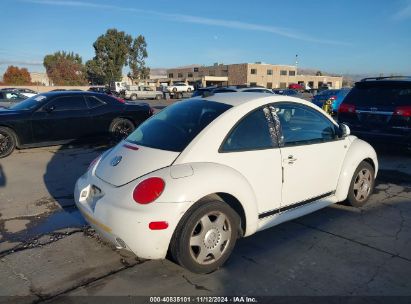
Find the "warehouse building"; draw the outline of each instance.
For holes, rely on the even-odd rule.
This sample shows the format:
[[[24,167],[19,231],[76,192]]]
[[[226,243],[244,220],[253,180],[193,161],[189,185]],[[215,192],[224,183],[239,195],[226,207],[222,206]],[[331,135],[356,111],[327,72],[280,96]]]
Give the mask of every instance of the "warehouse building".
[[[167,69],[167,78],[161,78],[161,83],[185,82],[197,86],[224,85],[241,85],[246,84],[252,86],[263,86],[269,88],[287,88],[289,84],[296,83],[307,85],[312,89],[316,89],[326,84],[331,88],[339,89],[342,85],[343,78],[339,76],[328,76],[302,75],[297,72],[297,67],[290,65],[276,65],[258,62],[254,63],[229,64],[227,65],[217,63],[212,66],[206,66],[194,65],[186,67]]]

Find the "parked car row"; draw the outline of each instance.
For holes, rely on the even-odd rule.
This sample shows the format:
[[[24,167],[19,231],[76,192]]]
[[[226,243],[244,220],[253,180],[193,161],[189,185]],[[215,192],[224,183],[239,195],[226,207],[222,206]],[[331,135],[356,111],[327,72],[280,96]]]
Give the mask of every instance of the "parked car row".
[[[393,142],[404,146],[411,147],[411,77],[379,77],[375,78],[368,78],[356,83],[354,89],[326,90],[311,98],[313,103],[332,115],[338,115],[338,121],[346,123],[351,129],[353,133],[367,140],[378,142]],[[0,113],[0,158],[11,153],[15,147],[21,148],[26,146],[41,145],[47,142],[65,141],[75,138],[81,138],[83,134],[74,135],[73,129],[71,138],[54,134],[47,138],[33,133],[40,132],[40,128],[24,128],[20,129],[16,127],[22,125],[22,121],[39,123],[38,112],[42,112],[45,120],[44,125],[50,124],[55,119],[62,119],[62,125],[72,124],[74,120],[73,115],[81,115],[89,123],[95,121],[100,123],[104,120],[112,120],[114,116],[120,119],[129,119],[122,116],[119,105],[123,105],[123,111],[129,112],[131,105],[125,104],[124,100],[108,95],[112,92],[104,88],[90,88],[90,91],[105,92],[94,98],[102,102],[96,109],[88,107],[84,100],[89,100],[88,93],[83,91],[58,91],[37,95],[28,99],[14,88],[0,90],[0,105],[3,109]],[[272,90],[262,87],[235,86],[219,87],[214,86],[198,89],[193,93],[193,97],[201,96],[205,97],[219,93],[246,92],[283,95],[301,98],[301,93],[295,90],[288,89]],[[57,97],[58,93],[67,97],[77,93],[76,98],[81,100],[82,106],[74,109],[69,107],[63,110],[59,109],[55,112],[54,107],[43,107],[39,101],[47,100],[49,103]],[[145,98],[154,98],[159,99],[162,93],[143,86],[129,87],[127,97],[133,100]],[[132,118],[130,123],[123,120],[121,126],[117,125],[117,130],[125,136],[147,117]],[[116,132],[109,126],[104,126],[104,132]],[[58,128],[54,129],[42,131],[44,132],[58,133]],[[82,132],[89,131],[94,134],[93,128],[83,128]],[[34,107],[27,110],[26,105],[31,105]],[[117,107],[107,107],[114,103]],[[135,105],[141,108],[141,103]],[[104,119],[98,116],[104,114]],[[111,116],[107,114],[112,111]],[[77,103],[73,101],[73,106]]]
[[[213,86],[202,88],[197,89],[193,94],[192,97],[201,96],[205,97],[213,94],[220,93],[244,92],[261,93],[270,94],[274,94],[273,90],[265,88],[266,87],[253,86],[253,87],[241,85],[233,86],[235,85],[231,86],[227,86],[221,87]]]

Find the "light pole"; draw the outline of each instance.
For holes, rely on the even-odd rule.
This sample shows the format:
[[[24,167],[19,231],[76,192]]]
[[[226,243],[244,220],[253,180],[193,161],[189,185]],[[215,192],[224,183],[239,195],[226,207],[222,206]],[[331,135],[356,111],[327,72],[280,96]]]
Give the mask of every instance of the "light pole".
[[[295,61],[296,75],[299,73],[297,73],[298,63],[298,54],[296,54],[295,57]]]

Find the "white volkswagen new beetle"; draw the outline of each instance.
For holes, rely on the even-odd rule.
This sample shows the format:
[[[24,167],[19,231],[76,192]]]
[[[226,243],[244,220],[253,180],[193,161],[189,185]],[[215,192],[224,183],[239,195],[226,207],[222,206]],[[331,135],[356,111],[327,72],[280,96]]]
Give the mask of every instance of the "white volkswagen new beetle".
[[[78,180],[75,190],[76,204],[93,227],[118,247],[130,250],[141,258],[154,259],[164,259],[168,251],[178,263],[194,272],[207,273],[216,269],[226,261],[233,249],[237,239],[314,211],[331,204],[346,200],[353,206],[361,206],[366,202],[372,192],[378,168],[377,156],[373,148],[365,142],[349,134],[348,127],[336,123],[332,118],[312,104],[300,99],[284,96],[249,93],[226,93],[178,102],[166,108],[143,123],[125,140],[92,162],[87,173]]]

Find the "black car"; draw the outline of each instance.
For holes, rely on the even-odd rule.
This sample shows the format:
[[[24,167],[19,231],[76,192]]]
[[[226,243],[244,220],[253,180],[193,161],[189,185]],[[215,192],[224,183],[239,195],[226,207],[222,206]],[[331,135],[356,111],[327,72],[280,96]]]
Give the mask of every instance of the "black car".
[[[27,99],[27,97],[16,91],[12,90],[1,90],[0,93],[0,108],[7,108],[16,104],[23,100]]]
[[[117,139],[123,138],[129,134],[142,122],[152,115],[153,111],[148,104],[142,103],[129,104],[120,99],[104,94],[81,91],[64,91],[60,92],[49,92],[31,97],[7,109],[0,109],[0,158],[9,155],[16,148],[22,148],[66,143],[70,141],[87,137],[97,137],[111,134]]]
[[[387,143],[411,147],[411,77],[378,77],[374,78],[366,78],[356,83],[354,87],[345,98],[338,111],[338,121],[347,124],[350,128],[353,134],[368,141],[378,143]]]

